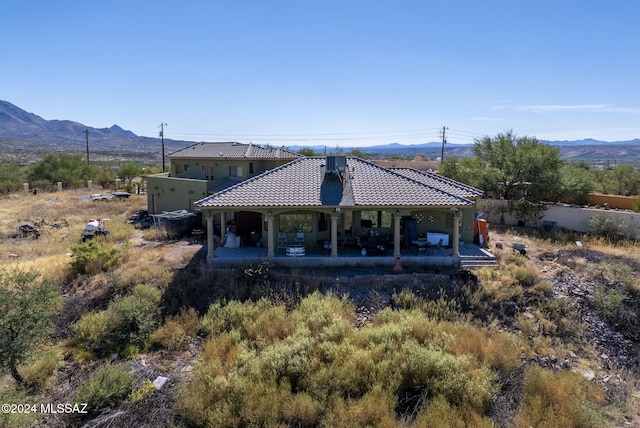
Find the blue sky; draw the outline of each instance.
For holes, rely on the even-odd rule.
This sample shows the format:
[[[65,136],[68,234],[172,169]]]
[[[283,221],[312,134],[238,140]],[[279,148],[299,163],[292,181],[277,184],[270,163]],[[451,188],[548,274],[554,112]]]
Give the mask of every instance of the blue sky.
[[[414,144],[440,140],[440,131],[446,126],[448,143],[472,143],[474,139],[508,130],[546,140],[568,140],[591,138],[613,141],[640,138],[640,4],[637,0],[437,1],[362,1],[358,0],[236,1],[125,1],[25,0],[5,2],[0,13],[0,98],[47,119],[68,119],[101,129],[116,124],[139,135],[158,136],[160,122],[167,123],[165,137],[195,141],[235,141],[279,145],[365,146],[391,143]]]

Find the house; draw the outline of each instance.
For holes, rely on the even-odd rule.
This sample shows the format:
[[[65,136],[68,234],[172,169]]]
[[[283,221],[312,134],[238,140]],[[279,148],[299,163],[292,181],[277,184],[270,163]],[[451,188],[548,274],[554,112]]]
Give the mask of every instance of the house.
[[[170,172],[148,176],[147,180],[148,198],[148,209],[150,214],[185,210],[194,211],[194,202],[228,187],[301,157],[297,153],[281,148],[262,147],[252,144],[244,144],[236,142],[200,142],[169,154],[170,164]]]
[[[289,255],[303,255],[305,248],[323,248],[331,258],[338,258],[342,249],[352,246],[362,247],[362,255],[383,255],[400,257],[402,247],[417,245],[443,246],[450,247],[454,260],[458,255],[460,241],[471,243],[473,239],[473,226],[475,211],[475,199],[483,194],[480,190],[434,174],[409,168],[388,169],[357,157],[327,156],[326,158],[303,157],[257,175],[197,201],[194,206],[201,209],[206,219],[208,240],[207,258],[210,263],[215,258],[214,231],[221,231],[221,241],[227,232],[239,237],[243,245],[266,247],[266,258],[274,258],[279,246]]]

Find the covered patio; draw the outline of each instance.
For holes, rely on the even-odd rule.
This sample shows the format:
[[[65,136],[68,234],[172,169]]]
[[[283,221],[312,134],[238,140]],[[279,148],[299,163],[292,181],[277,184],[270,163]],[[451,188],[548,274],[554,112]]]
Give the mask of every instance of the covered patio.
[[[194,205],[203,211],[207,224],[207,262],[214,265],[234,260],[251,262],[268,260],[280,264],[303,265],[393,265],[398,258],[404,263],[443,265],[457,264],[468,253],[476,253],[480,249],[472,244],[475,207],[473,199],[481,194],[479,190],[434,174],[407,169],[389,170],[359,158],[328,157],[324,158],[302,158],[262,174],[198,201]],[[215,229],[220,231],[220,240],[224,245],[215,249]]]

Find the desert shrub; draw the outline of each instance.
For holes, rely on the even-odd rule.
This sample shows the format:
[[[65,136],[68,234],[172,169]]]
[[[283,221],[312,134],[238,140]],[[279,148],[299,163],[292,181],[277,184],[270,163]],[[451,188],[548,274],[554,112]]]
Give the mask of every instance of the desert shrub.
[[[44,387],[53,379],[60,362],[60,356],[58,351],[54,348],[38,351],[28,364],[22,368],[21,373],[26,384],[38,388]]]
[[[590,383],[580,374],[566,371],[555,373],[536,366],[530,366],[526,371],[524,381],[523,400],[514,421],[514,426],[519,427],[544,426],[555,427],[600,427],[606,425],[603,416],[598,413],[597,407],[604,400],[604,393],[600,387]]]
[[[167,318],[163,326],[156,330],[151,336],[152,343],[158,346],[175,350],[184,348],[191,340],[195,336],[198,325],[198,315],[192,307],[187,310],[183,308],[180,314],[175,316],[171,316]]]
[[[539,280],[538,274],[535,268],[527,266],[520,266],[513,270],[513,278],[520,286],[528,288],[534,286]]]
[[[442,396],[437,396],[426,405],[420,409],[416,418],[412,426],[416,428],[490,428],[496,426],[491,420],[475,411],[475,410],[467,406],[460,407],[452,405]]]
[[[104,339],[106,335],[107,321],[107,314],[104,310],[100,312],[91,312],[83,314],[77,322],[73,326],[72,330],[75,338],[83,344],[86,345],[93,346],[101,343]]]
[[[346,296],[340,298],[332,294],[324,295],[316,291],[302,300],[296,309],[292,312],[291,317],[297,325],[305,325],[313,335],[319,334],[333,325],[336,317],[352,322],[355,318],[355,311],[353,305]]]
[[[85,274],[94,275],[103,272],[109,271],[118,266],[122,260],[122,254],[121,250],[115,247],[109,248],[105,248],[95,240],[75,245],[71,247],[72,253],[72,259],[70,266],[72,272],[78,274]]]
[[[360,398],[355,398],[344,400],[335,399],[331,401],[324,422],[326,426],[341,427],[357,427],[362,426],[389,427],[389,428],[398,426],[394,409],[396,401],[392,394],[379,388],[376,388]]]
[[[161,297],[160,291],[155,287],[148,285],[138,285],[133,290],[133,294],[116,299],[110,303],[106,313],[107,337],[112,347],[120,350],[124,349],[129,345],[139,346],[153,333],[158,323],[159,313],[158,303]]]
[[[448,298],[444,290],[441,288],[436,299],[425,298],[416,294],[412,291],[404,290],[399,293],[394,293],[391,298],[391,303],[393,307],[406,310],[417,309],[423,312],[425,316],[435,320],[446,321],[454,321],[463,319],[464,315],[460,313],[457,303],[454,299]]]
[[[606,213],[599,213],[591,218],[589,221],[589,232],[597,236],[602,237],[615,241],[622,239],[626,230],[626,225],[622,220],[614,218],[614,217]]]
[[[636,212],[640,212],[640,198],[635,198],[633,202],[633,211]]]
[[[156,390],[154,383],[148,380],[144,380],[138,388],[133,390],[129,395],[127,401],[131,403],[135,403],[143,400],[154,393]]]
[[[323,409],[321,403],[315,400],[307,393],[302,392],[292,395],[289,401],[285,403],[284,412],[285,419],[289,422],[290,425],[299,426],[314,426],[319,420]]]
[[[34,422],[37,416],[37,413],[16,412],[14,413],[3,411],[0,414],[0,428],[27,428],[36,426]],[[11,388],[3,388],[0,391],[0,401],[4,404],[19,404],[32,403],[34,397],[27,395],[27,390],[23,388],[15,389]],[[37,407],[38,411],[40,406],[38,403]]]
[[[95,412],[101,409],[119,404],[130,392],[134,384],[134,378],[129,369],[125,364],[112,364],[108,363],[100,367],[78,386],[75,397],[76,403],[87,403],[88,411]]]
[[[468,356],[455,356],[434,348],[422,347],[413,341],[409,341],[402,346],[400,353],[404,356],[401,369],[402,377],[402,383],[400,389],[400,398],[408,394],[413,395],[417,389],[425,389],[432,396],[442,395],[451,405],[469,405],[478,411],[483,411],[496,394],[495,376],[484,366],[474,368]]]
[[[590,301],[601,315],[602,316],[610,321],[614,319],[616,313],[629,296],[628,292],[624,288],[612,286],[608,287],[603,285],[596,288],[595,292],[591,297]]]
[[[554,284],[552,282],[544,280],[545,281],[541,281],[534,285],[530,292],[535,295],[548,297],[552,296]]]
[[[528,259],[525,256],[518,252],[514,252],[507,254],[504,258],[504,262],[508,264],[514,264],[518,266],[523,266],[527,263]]]
[[[497,392],[496,371],[512,370],[517,364],[521,347],[518,337],[456,321],[441,321],[428,317],[421,307],[408,310],[383,309],[365,326],[355,329],[352,303],[332,295],[323,296],[318,293],[308,296],[291,309],[265,301],[215,303],[200,321],[199,328],[207,336],[190,378],[180,385],[176,401],[179,415],[193,426],[397,426],[411,422],[425,405],[440,396],[453,414],[469,426],[487,426],[486,411]],[[439,408],[433,407],[431,412],[419,420],[428,421]]]
[[[109,352],[122,352],[126,351],[135,353],[135,349],[129,346],[137,347],[143,345],[157,327],[159,316],[159,302],[161,297],[159,289],[149,285],[138,285],[132,290],[132,294],[114,299],[109,305],[105,311],[84,314],[73,326],[74,337],[80,347],[90,349],[99,355],[103,355]]]
[[[258,316],[262,311],[266,311],[273,306],[267,299],[262,299],[255,303],[249,301],[245,302],[234,300],[224,303],[216,302],[210,306],[207,312],[201,319],[199,324],[199,328],[201,332],[208,336],[215,336],[219,334],[233,330],[238,330],[241,334],[244,340],[247,336],[247,328]]]
[[[494,331],[469,324],[465,324],[457,328],[455,334],[455,344],[452,345],[452,352],[456,355],[473,355],[478,362],[486,364],[492,368],[503,370],[514,370],[520,365],[520,341],[517,336],[503,332],[499,333]]]

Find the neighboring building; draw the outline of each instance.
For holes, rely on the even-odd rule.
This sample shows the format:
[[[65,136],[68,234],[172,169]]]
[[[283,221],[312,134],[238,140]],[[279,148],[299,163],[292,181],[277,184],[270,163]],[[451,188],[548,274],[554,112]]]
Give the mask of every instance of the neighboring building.
[[[263,147],[252,144],[244,144],[236,142],[200,142],[167,155],[170,160],[170,172],[154,175],[147,177],[148,207],[150,215],[181,210],[194,211],[194,202],[233,185],[301,157],[299,154],[282,148]]]
[[[402,243],[410,244],[416,240],[438,237],[439,243],[451,247],[454,259],[458,255],[459,241],[472,242],[476,198],[483,194],[480,190],[434,174],[409,168],[388,169],[357,157],[329,156],[325,158],[303,157],[239,183],[195,202],[195,207],[201,209],[206,219],[208,232],[208,260],[214,257],[214,232],[223,234],[228,229],[241,238],[244,245],[262,245],[267,247],[267,257],[275,257],[275,245],[283,240],[317,248],[323,245],[336,257],[343,245],[374,237],[379,242],[387,238],[386,245],[393,249],[394,256],[399,257]]]

